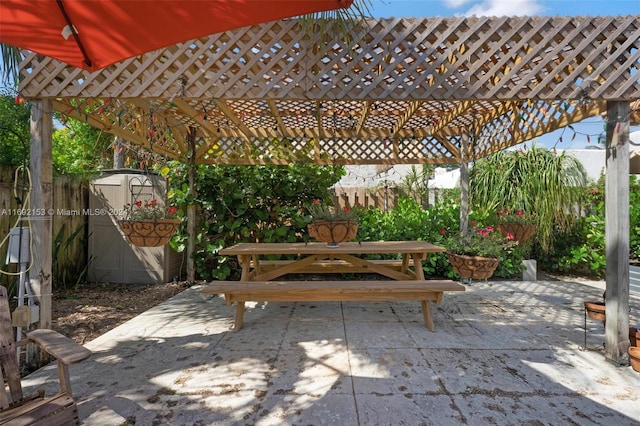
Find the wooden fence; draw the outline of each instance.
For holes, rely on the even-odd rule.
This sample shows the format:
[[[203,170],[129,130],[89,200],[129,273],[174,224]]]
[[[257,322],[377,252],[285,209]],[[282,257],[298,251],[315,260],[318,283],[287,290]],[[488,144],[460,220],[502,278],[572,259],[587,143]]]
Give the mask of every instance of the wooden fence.
[[[399,199],[402,195],[400,189],[396,187],[343,187],[336,190],[334,201],[335,205],[339,208],[346,206],[353,207],[353,206],[370,207],[374,207],[386,212],[397,207]],[[432,206],[440,200],[445,190],[437,188],[430,188],[428,195],[428,205]],[[422,204],[422,201],[415,198],[416,201]]]
[[[0,264],[5,271],[15,271],[15,265],[6,265],[6,256],[11,228],[20,226],[29,227],[29,220],[25,220],[28,215],[33,220],[52,220],[54,282],[62,280],[69,282],[79,277],[68,276],[71,271],[82,271],[87,263],[87,218],[86,214],[88,206],[88,186],[82,182],[73,181],[66,177],[54,177],[53,198],[53,211],[45,211],[39,206],[24,206],[29,194],[25,189],[20,175],[16,186],[15,168],[0,167],[0,240],[4,242],[0,247]],[[0,284],[10,287],[15,284],[16,278],[1,273]],[[25,214],[20,221],[20,208]],[[37,250],[37,246],[32,249]]]

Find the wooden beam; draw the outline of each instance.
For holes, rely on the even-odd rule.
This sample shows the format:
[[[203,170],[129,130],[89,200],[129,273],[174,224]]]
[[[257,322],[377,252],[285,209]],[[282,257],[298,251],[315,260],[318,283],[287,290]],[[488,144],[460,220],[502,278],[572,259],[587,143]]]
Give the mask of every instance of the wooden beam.
[[[628,364],[627,350],[630,344],[628,335],[629,323],[629,115],[630,111],[629,102],[619,101],[607,101],[605,199],[606,277],[606,292],[605,358],[619,365]]]

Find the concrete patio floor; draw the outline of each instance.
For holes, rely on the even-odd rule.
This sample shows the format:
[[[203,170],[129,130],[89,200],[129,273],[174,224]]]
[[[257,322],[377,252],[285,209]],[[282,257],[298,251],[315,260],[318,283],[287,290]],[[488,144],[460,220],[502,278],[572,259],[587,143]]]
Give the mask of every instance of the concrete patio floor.
[[[617,367],[603,358],[603,324],[587,319],[587,351],[583,351],[584,300],[600,300],[604,283],[579,283],[560,281],[490,281],[470,283],[466,292],[446,294],[442,304],[434,308],[435,333],[425,329],[418,302],[276,303],[249,304],[243,329],[237,333],[230,331],[235,311],[221,297],[204,295],[195,286],[85,345],[94,352],[93,358],[71,367],[73,389],[84,425],[461,425],[640,425],[640,374],[629,367]],[[55,367],[49,365],[26,378],[30,387],[44,383],[48,394],[56,391]],[[631,296],[631,325],[640,325],[640,298]]]

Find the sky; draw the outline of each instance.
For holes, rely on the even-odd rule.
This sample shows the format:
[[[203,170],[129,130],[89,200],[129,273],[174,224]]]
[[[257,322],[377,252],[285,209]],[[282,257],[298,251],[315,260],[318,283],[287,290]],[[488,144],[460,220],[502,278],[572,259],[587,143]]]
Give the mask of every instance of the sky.
[[[573,15],[605,16],[618,15],[640,15],[640,0],[557,0],[553,1],[545,0],[370,0],[371,12],[374,17],[419,17],[442,16],[507,16],[530,15],[558,16]]]
[[[375,17],[408,17],[457,16],[518,16],[522,15],[565,16],[595,16],[640,15],[640,0],[528,0],[370,0],[370,13]],[[528,143],[549,148],[568,149],[578,149],[601,146],[597,143],[598,137],[604,130],[604,121],[597,117],[593,117],[572,125],[573,129],[567,128],[540,137]],[[631,132],[640,131],[640,126],[630,128]]]

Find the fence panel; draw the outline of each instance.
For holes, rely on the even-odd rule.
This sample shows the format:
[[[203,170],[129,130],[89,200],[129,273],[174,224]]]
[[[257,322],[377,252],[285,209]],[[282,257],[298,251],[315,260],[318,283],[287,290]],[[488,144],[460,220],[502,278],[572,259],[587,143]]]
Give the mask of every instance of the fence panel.
[[[88,190],[86,185],[82,182],[72,180],[67,177],[55,177],[53,184],[53,212],[46,212],[45,216],[40,214],[32,216],[34,220],[52,220],[52,235],[54,243],[54,267],[60,271],[65,270],[83,270],[87,263],[87,252],[86,248],[87,234],[87,226]],[[19,183],[16,187],[15,168],[0,167],[0,241],[5,241],[0,248],[0,264],[3,270],[10,271],[15,271],[15,265],[6,265],[6,256],[8,245],[8,238],[11,228],[18,226],[28,226],[30,221],[26,220],[19,221],[18,209],[23,208],[28,196],[23,190],[22,179],[18,178]],[[15,285],[16,278],[1,274],[0,279],[1,284],[10,287]],[[63,278],[54,274],[54,282]],[[64,277],[65,280],[72,280],[78,277]],[[33,209],[42,207],[38,206],[29,206]],[[16,197],[16,192],[19,198],[25,198],[19,201]],[[73,268],[66,268],[66,265],[73,265]]]

